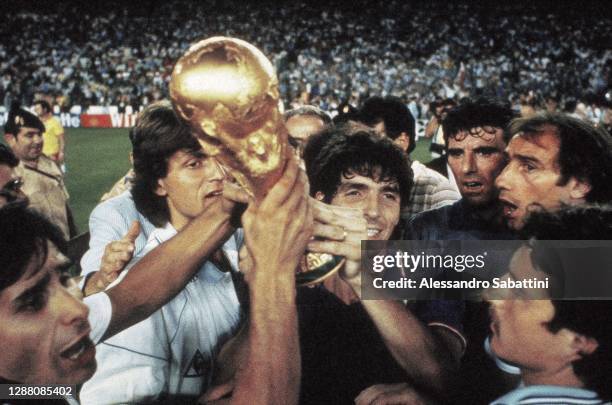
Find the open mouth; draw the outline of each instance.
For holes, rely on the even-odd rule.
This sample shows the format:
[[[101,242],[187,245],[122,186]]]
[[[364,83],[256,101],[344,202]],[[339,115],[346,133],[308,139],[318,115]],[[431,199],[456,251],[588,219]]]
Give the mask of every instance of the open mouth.
[[[74,361],[78,360],[83,354],[90,350],[94,348],[93,344],[88,335],[86,335],[80,339],[75,343],[60,353],[60,357]]]
[[[223,194],[223,189],[218,189],[220,190],[215,190],[205,195],[205,198],[207,198],[219,196]]]
[[[513,217],[515,213],[518,208],[518,206],[506,200],[501,200],[501,201],[503,208],[503,213],[504,217],[509,218]]]
[[[468,189],[473,189],[482,187],[482,183],[480,182],[472,181],[474,182],[463,182],[464,187]]]

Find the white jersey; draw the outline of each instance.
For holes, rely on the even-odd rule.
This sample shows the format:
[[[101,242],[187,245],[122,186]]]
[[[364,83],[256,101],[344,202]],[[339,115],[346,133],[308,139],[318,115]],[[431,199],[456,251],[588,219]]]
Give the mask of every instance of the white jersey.
[[[240,308],[231,274],[221,271],[210,262],[206,262],[187,285],[176,297],[147,319],[129,328],[98,345],[96,357],[98,368],[93,377],[83,385],[79,398],[85,404],[99,404],[145,402],[158,398],[161,394],[194,396],[201,395],[210,385],[215,358],[221,347],[238,329],[240,318]],[[170,225],[156,229],[151,235],[143,252],[134,259],[134,263],[151,250],[177,233]],[[242,235],[235,234],[222,247],[233,268],[237,272],[238,252]],[[168,269],[168,277],[172,277],[172,269]]]

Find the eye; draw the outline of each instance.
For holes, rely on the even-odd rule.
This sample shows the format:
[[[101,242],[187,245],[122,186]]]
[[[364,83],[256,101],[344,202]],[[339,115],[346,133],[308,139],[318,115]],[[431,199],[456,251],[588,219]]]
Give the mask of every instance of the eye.
[[[26,312],[37,312],[41,310],[45,306],[47,298],[47,294],[46,290],[44,291],[38,292],[31,294],[26,297],[24,297],[18,308],[19,311]]]
[[[399,195],[396,193],[389,192],[383,194],[384,198],[390,201],[398,201],[399,199]]]
[[[463,152],[461,150],[457,150],[451,149],[449,150],[448,151],[448,156],[451,157],[456,158],[461,156]]]
[[[185,167],[193,169],[198,168],[202,166],[203,162],[201,159],[197,159],[193,158],[195,159],[190,159],[186,162]]]
[[[68,287],[70,283],[71,277],[67,272],[63,272],[59,274],[59,280],[62,286],[67,287]]]
[[[361,192],[359,190],[353,189],[352,190],[348,190],[345,192],[345,196],[349,197],[353,197],[356,198],[361,196]]]
[[[526,162],[522,164],[522,169],[528,173],[534,171],[536,168],[537,167],[533,164],[528,162]]]

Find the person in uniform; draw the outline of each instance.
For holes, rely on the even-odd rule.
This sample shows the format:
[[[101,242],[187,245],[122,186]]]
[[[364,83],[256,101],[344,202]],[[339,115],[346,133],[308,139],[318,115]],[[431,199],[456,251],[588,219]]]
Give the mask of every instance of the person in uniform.
[[[40,119],[35,115],[16,105],[10,111],[5,127],[5,140],[20,161],[15,170],[16,175],[24,179],[23,191],[29,198],[31,207],[40,212],[60,228],[66,239],[76,234],[76,230],[72,221],[72,216],[68,204],[69,195],[65,186],[62,172],[56,162],[46,156],[42,152],[44,142],[42,135],[45,131],[45,127]]]

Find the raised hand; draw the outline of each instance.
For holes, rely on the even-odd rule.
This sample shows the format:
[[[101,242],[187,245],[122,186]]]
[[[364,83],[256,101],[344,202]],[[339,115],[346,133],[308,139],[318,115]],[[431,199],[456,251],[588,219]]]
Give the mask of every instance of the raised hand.
[[[117,279],[120,274],[132,258],[135,250],[135,242],[141,231],[139,221],[133,221],[127,233],[119,240],[111,242],[106,246],[104,254],[101,260],[101,265],[99,271],[95,273],[90,277],[85,286],[84,292],[86,296],[105,290],[107,286]]]

